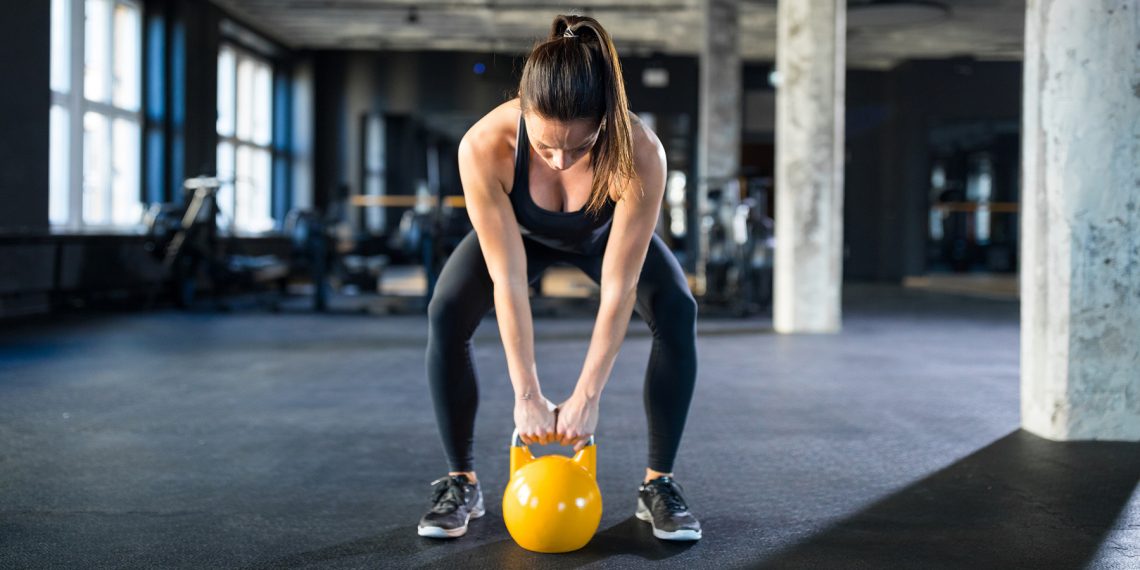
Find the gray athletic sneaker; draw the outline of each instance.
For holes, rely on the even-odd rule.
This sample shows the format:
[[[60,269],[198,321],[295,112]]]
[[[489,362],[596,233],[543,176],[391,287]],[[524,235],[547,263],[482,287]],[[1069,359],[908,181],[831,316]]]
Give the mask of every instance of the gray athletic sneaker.
[[[471,484],[466,475],[462,475],[444,477],[432,482],[432,508],[420,520],[418,530],[420,536],[436,538],[455,538],[465,534],[469,520],[485,515],[482,493],[478,482]]]
[[[661,476],[640,485],[636,517],[652,524],[654,537],[665,540],[688,541],[701,539],[701,529],[699,521],[691,514],[685,502],[680,485],[669,476]]]

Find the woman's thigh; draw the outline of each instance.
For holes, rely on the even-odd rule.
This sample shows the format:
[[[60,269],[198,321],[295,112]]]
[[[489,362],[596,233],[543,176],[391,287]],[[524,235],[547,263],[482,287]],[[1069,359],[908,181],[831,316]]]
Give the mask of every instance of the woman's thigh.
[[[447,331],[459,339],[469,338],[482,319],[491,309],[493,302],[493,283],[489,275],[481,249],[475,233],[471,231],[462,240],[446,261],[441,271],[428,306],[429,321],[433,328],[433,334],[437,335]]]
[[[443,266],[429,305],[429,316],[433,322],[456,327],[470,334],[494,305],[494,287],[477,234],[472,229],[461,241]],[[552,250],[523,237],[528,279],[530,283],[537,281],[541,274],[555,259]]]
[[[687,279],[676,257],[655,232],[649,244],[644,262],[640,272],[637,290],[637,303],[634,308],[652,327],[654,314],[670,306],[688,309],[695,306],[695,300],[688,285]],[[595,282],[601,284],[601,275],[604,253],[600,256],[577,256],[569,261],[581,269]]]

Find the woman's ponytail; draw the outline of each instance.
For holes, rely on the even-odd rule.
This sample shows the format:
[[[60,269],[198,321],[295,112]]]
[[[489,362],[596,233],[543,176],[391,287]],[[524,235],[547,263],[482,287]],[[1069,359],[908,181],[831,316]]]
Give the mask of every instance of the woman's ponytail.
[[[518,91],[523,112],[533,111],[544,118],[566,122],[582,119],[600,122],[602,130],[593,150],[594,177],[586,210],[595,213],[603,207],[613,187],[622,187],[637,178],[634,166],[631,122],[619,57],[610,36],[597,20],[584,16],[558,15],[553,21],[549,37],[533,48],[524,68]]]

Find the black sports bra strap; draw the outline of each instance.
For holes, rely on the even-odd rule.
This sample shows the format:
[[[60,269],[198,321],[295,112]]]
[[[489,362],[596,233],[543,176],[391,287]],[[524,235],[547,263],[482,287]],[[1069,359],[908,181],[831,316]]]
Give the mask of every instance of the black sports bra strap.
[[[522,113],[520,114],[519,123],[516,140],[515,167],[515,173],[516,179],[515,186],[518,187],[520,182],[526,183],[529,172],[528,166],[529,154],[529,142]],[[519,177],[520,171],[524,177],[520,181]]]

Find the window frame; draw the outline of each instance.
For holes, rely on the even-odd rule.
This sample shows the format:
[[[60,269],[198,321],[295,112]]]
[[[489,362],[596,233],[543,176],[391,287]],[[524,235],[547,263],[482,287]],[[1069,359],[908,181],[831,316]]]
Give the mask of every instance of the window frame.
[[[68,83],[66,92],[57,91],[54,84],[49,87],[51,109],[58,107],[67,113],[66,138],[67,157],[64,178],[61,184],[66,190],[67,215],[63,220],[55,221],[49,211],[49,225],[54,228],[70,231],[109,231],[138,230],[143,223],[141,218],[133,223],[89,222],[84,221],[85,149],[86,133],[84,123],[87,113],[102,115],[107,121],[106,159],[109,163],[108,173],[114,170],[113,135],[115,120],[126,120],[135,126],[136,138],[133,150],[135,154],[134,190],[132,195],[139,201],[140,213],[146,209],[142,196],[143,178],[143,141],[144,111],[143,90],[144,36],[143,32],[144,4],[142,0],[106,0],[110,5],[110,15],[107,19],[106,40],[109,44],[102,47],[109,56],[103,73],[107,84],[109,102],[94,101],[87,98],[86,89],[87,0],[57,0],[63,3],[64,14],[63,29],[57,30],[53,18],[51,34],[67,32],[66,62]],[[136,78],[134,100],[137,109],[131,110],[114,104],[115,59],[114,55],[115,25],[114,13],[117,6],[125,6],[135,11],[134,30],[136,50],[134,65]],[[108,200],[113,196],[113,190],[108,188]],[[65,166],[51,163],[53,169]],[[56,59],[54,53],[51,58],[53,67]],[[49,193],[57,189],[51,184]]]
[[[233,75],[231,79],[232,90],[230,106],[233,111],[233,132],[228,135],[221,133],[216,123],[214,129],[216,136],[215,157],[219,156],[223,144],[230,145],[232,172],[224,179],[221,172],[216,173],[223,186],[230,186],[230,203],[218,205],[227,214],[226,223],[218,228],[227,234],[242,236],[259,236],[273,234],[282,222],[274,217],[274,204],[275,164],[278,153],[275,143],[279,134],[274,123],[276,108],[275,86],[279,71],[273,57],[248,47],[240,40],[224,35],[219,42],[215,61],[219,63],[224,49],[233,52]],[[239,227],[237,222],[238,184],[238,154],[243,147],[265,154],[268,160],[268,176],[265,189],[268,199],[267,211],[263,213],[267,220],[272,220],[274,227],[257,230],[253,230]],[[240,64],[245,59],[265,66],[269,71],[269,82],[266,94],[268,136],[264,144],[257,142],[255,133],[251,132],[246,140],[239,136],[241,117],[239,105],[241,96],[238,78]],[[215,101],[221,100],[220,85],[215,96]]]

